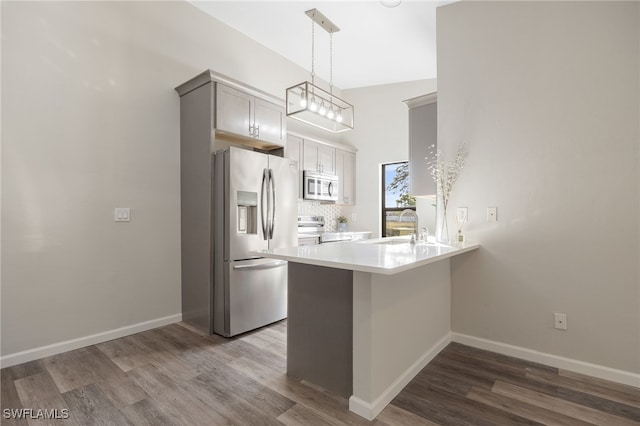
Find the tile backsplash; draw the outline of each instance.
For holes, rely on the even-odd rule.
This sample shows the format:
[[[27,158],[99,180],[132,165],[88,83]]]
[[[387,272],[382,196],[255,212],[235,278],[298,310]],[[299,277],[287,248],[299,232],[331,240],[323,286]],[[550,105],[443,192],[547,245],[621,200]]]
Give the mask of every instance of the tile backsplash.
[[[325,231],[330,232],[335,232],[337,229],[337,217],[342,214],[341,206],[334,204],[323,204],[318,201],[308,201],[298,200],[298,215],[322,215],[325,219]]]

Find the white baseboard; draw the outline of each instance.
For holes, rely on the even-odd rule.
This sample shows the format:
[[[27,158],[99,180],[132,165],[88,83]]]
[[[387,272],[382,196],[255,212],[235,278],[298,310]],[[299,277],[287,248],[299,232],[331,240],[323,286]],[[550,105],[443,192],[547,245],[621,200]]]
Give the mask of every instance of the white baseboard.
[[[182,321],[182,313],[147,321],[91,335],[69,340],[10,354],[0,357],[0,367],[3,368],[39,359],[64,352],[89,346],[111,340],[178,322]]]
[[[451,335],[452,341],[473,347],[511,356],[557,368],[571,371],[602,379],[640,388],[640,374],[612,368],[577,360],[537,351],[504,343],[458,333],[452,332]]]
[[[451,342],[451,335],[448,333],[440,339],[390,385],[374,401],[370,403],[355,396],[349,397],[349,410],[368,420],[373,420],[430,361]]]

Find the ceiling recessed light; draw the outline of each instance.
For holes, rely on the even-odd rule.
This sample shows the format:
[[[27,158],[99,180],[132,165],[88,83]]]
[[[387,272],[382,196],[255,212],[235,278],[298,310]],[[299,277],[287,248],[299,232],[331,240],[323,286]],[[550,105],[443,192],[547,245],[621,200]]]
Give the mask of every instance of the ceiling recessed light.
[[[387,7],[392,8],[399,6],[401,4],[401,0],[381,0],[380,2],[383,6]]]

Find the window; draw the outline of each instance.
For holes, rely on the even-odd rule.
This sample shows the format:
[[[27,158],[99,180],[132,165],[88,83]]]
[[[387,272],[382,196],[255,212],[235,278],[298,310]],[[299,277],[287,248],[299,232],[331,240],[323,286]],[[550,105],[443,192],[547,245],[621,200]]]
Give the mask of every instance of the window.
[[[400,216],[402,211],[408,209],[416,211],[416,202],[415,198],[409,194],[409,162],[397,162],[397,163],[382,164],[382,231],[381,235],[384,237],[408,235],[414,232],[414,223],[415,217],[412,215],[408,215],[401,220]]]

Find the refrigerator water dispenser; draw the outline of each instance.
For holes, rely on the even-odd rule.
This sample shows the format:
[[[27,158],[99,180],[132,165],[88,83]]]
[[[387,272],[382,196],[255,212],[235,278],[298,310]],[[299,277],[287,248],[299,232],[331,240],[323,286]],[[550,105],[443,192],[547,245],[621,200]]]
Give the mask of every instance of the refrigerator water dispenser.
[[[242,234],[257,234],[257,206],[258,194],[255,192],[237,191],[237,233]]]

